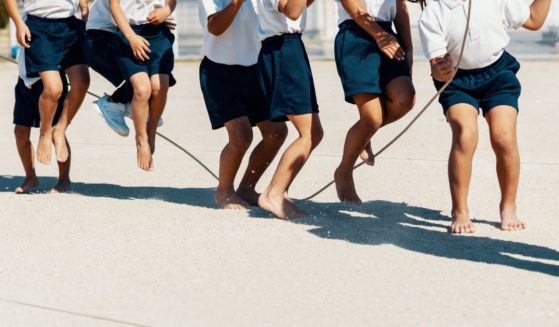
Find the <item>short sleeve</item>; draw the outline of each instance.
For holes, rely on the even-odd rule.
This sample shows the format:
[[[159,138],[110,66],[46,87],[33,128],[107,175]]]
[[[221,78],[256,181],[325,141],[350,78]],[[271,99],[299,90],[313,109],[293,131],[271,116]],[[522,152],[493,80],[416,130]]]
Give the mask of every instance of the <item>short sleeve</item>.
[[[275,11],[280,12],[279,6],[280,2],[280,0],[268,0],[271,2],[272,6]]]
[[[502,7],[502,12],[504,20],[505,27],[509,29],[517,29],[523,26],[530,17],[530,8],[526,1],[522,0],[503,0],[501,5]]]
[[[222,0],[199,0],[199,16],[200,22],[203,28],[206,29],[207,27],[207,23],[208,17],[224,9],[224,7],[222,4]]]
[[[424,52],[425,57],[429,60],[443,56],[447,53],[447,43],[441,25],[440,20],[435,10],[437,9],[435,5],[433,5],[424,9],[419,22],[419,29],[422,47]]]

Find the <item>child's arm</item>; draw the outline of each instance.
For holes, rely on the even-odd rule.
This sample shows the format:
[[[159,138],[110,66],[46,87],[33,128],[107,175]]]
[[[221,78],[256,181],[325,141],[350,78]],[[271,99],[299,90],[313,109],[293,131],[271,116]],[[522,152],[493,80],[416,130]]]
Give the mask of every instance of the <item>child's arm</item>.
[[[129,41],[133,54],[138,60],[143,61],[149,59],[148,53],[151,52],[149,48],[149,42],[142,37],[136,34],[129,24],[126,16],[122,10],[120,4],[120,0],[109,0],[110,10],[113,17],[118,27],[127,39]]]
[[[411,75],[412,71],[413,61],[413,45],[411,33],[410,20],[409,13],[407,5],[406,0],[397,0],[397,12],[394,21],[395,28],[397,33],[400,37],[402,41],[402,46],[406,54],[406,59],[408,63]]]
[[[232,0],[226,7],[219,11],[209,16],[207,20],[207,28],[210,33],[216,36],[223,34],[230,26],[235,18],[238,12],[245,0]]]
[[[294,21],[300,18],[307,6],[307,0],[275,0],[272,2],[278,2],[278,10],[290,19]]]
[[[440,82],[445,82],[451,79],[454,69],[454,64],[452,58],[449,53],[445,55],[431,60],[430,59],[431,74],[434,79]]]
[[[313,4],[315,0],[307,0],[306,6],[309,7]]]
[[[18,43],[25,48],[30,48],[29,42],[31,41],[31,33],[20,14],[17,2],[17,0],[5,0],[4,2],[10,17],[14,22],[16,26],[16,35]]]
[[[174,11],[176,7],[176,0],[166,0],[166,2],[165,6],[157,8],[152,11],[147,18],[147,19],[150,24],[157,25],[164,24]]]
[[[79,3],[79,5],[81,13],[81,17],[84,22],[87,22],[89,11],[89,5],[88,0],[80,0]]]
[[[551,0],[534,0],[530,6],[530,15],[528,19],[522,26],[529,30],[535,31],[540,29],[543,25],[549,13],[551,4]]]
[[[405,55],[404,50],[402,49],[397,40],[393,35],[385,31],[375,22],[373,18],[368,12],[365,5],[359,0],[341,0],[342,5],[356,23],[375,39],[376,42],[381,51],[386,54],[389,58],[399,60],[405,60]]]

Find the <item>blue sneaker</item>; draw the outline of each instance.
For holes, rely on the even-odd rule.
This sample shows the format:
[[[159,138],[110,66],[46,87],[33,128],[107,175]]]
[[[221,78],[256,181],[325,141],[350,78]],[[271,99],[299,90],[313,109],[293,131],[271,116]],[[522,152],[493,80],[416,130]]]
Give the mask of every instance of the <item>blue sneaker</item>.
[[[93,102],[93,106],[96,111],[104,118],[108,126],[114,131],[118,134],[125,137],[129,135],[130,130],[124,120],[124,117],[126,108],[124,104],[117,103],[110,101],[110,97],[106,94],[96,101]]]

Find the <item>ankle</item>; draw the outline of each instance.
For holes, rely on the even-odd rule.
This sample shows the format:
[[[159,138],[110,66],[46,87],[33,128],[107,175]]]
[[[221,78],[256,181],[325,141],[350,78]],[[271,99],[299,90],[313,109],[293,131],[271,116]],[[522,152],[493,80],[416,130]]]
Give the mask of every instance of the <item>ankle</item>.
[[[516,203],[514,202],[501,202],[500,205],[500,211],[503,212],[516,212]]]

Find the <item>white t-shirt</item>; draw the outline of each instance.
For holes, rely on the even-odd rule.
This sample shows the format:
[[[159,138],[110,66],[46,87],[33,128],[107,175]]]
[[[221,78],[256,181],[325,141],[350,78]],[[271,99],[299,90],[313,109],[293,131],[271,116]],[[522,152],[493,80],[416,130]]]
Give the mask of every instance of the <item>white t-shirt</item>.
[[[26,87],[30,89],[33,85],[34,84],[40,80],[40,77],[35,77],[31,78],[27,77],[27,73],[25,61],[25,48],[21,47],[16,60],[18,65],[18,70],[19,76],[23,81]]]
[[[258,16],[258,34],[261,40],[274,36],[289,33],[303,33],[306,27],[307,13],[307,8],[305,8],[301,16],[297,20],[293,21],[279,11],[279,0],[257,0]]]
[[[221,64],[232,65],[252,66],[257,63],[258,55],[261,47],[261,43],[258,37],[257,25],[256,0],[247,0],[243,3],[231,25],[223,34],[216,36],[210,33],[207,28],[208,17],[222,10],[230,4],[232,0],[199,0],[199,14],[200,22],[204,30],[204,43],[201,49],[201,54],[213,61]]]
[[[469,34],[467,39],[463,58],[459,68],[464,69],[476,69],[486,67],[497,61],[510,41],[507,29],[518,29],[527,21],[530,15],[529,5],[523,0],[482,0],[472,2],[472,16]],[[458,59],[467,21],[468,1],[452,0],[433,0],[425,9],[420,18],[419,27],[422,44],[425,55],[429,60],[442,56],[449,52],[456,64]]]
[[[396,16],[397,11],[396,0],[363,0],[369,14],[377,21],[390,22],[394,20]],[[343,6],[340,0],[336,0],[336,4],[338,9],[338,24],[340,24],[346,20],[352,19],[352,18]]]
[[[89,14],[86,26],[87,30],[93,29],[94,30],[103,30],[109,32],[116,32],[117,28],[114,24],[111,14],[109,4],[109,0],[94,0],[90,5],[89,10]]]
[[[151,12],[155,9],[165,6],[165,0],[120,0],[121,7],[123,11],[128,19],[130,25],[140,25],[149,23],[147,18]]]
[[[79,1],[77,0],[24,0],[23,3],[24,12],[29,15],[45,18],[59,19],[60,18],[66,18],[76,15]]]

